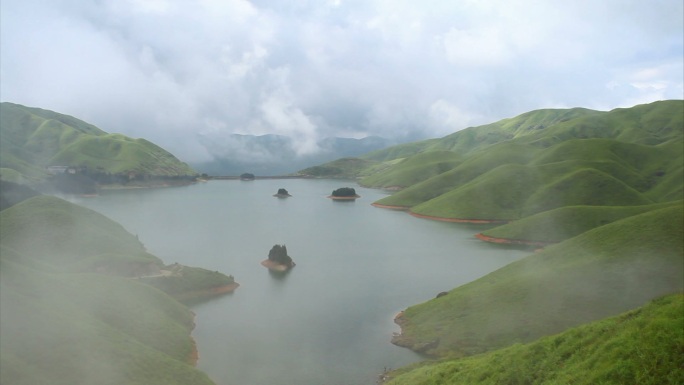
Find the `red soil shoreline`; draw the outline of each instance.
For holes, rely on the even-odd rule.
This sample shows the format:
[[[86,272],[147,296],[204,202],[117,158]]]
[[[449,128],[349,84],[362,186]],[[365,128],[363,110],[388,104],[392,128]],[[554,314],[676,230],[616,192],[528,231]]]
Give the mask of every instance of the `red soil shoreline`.
[[[487,224],[498,223],[507,223],[510,221],[504,220],[475,219],[451,218],[439,217],[420,214],[413,212],[409,211],[409,214],[415,217],[434,220],[446,222],[463,223]]]
[[[173,297],[180,301],[192,300],[201,298],[205,298],[212,297],[232,292],[240,286],[237,282],[233,282],[233,283],[221,286],[205,289],[182,293]]]
[[[405,206],[401,206],[387,205],[375,203],[371,203],[372,206],[380,208],[387,209],[403,211],[408,211],[410,215],[420,218],[441,221],[445,222],[462,223],[486,224],[497,223],[508,223],[508,220],[501,220],[479,219],[450,218],[431,216],[417,213],[410,211],[410,207]]]
[[[492,237],[491,236],[487,236],[481,233],[479,233],[474,236],[483,241],[492,243],[503,244],[523,245],[543,247],[548,245],[553,244],[553,242],[533,241],[513,239]]]
[[[196,367],[199,359],[199,354],[196,342],[194,338],[190,336],[192,348],[191,346],[191,352],[188,358],[188,363],[193,366]]]
[[[268,259],[265,260],[260,263],[265,267],[266,267],[270,270],[280,272],[284,272],[289,270],[295,266],[297,265],[294,262],[289,266],[277,263]]]
[[[407,211],[411,208],[404,206],[400,206],[386,205],[374,203],[371,203],[372,206],[380,208],[387,209],[403,211]]]
[[[345,196],[339,197],[341,196],[335,196],[331,195],[326,197],[329,198],[333,200],[354,200],[360,198],[360,196],[359,195],[351,196]]]

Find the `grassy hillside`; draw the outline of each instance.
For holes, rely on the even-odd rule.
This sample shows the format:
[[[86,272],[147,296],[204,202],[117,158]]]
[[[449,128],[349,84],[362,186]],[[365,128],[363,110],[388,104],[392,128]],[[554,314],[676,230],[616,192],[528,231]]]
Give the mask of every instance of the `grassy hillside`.
[[[160,259],[146,252],[143,246],[137,238],[129,233],[119,224],[94,211],[52,196],[38,196],[27,200],[0,212],[0,238],[3,246],[13,249],[22,257],[22,263],[40,265],[55,271],[71,272],[76,271],[89,271],[90,267],[109,272],[116,267],[124,270],[115,272],[121,274],[127,271],[133,275],[158,271],[163,264]],[[117,257],[127,261],[127,267],[116,263]],[[104,262],[112,261],[112,266],[104,265],[100,257],[105,255]]]
[[[547,337],[526,345],[518,344],[491,353],[455,360],[422,363],[390,373],[392,380],[387,385],[479,384],[483,385],[520,384],[568,384],[583,385],[606,384],[672,385],[684,383],[684,354],[684,298],[680,293],[658,299],[642,307],[614,317],[574,328],[557,335]]]
[[[594,229],[513,263],[473,282],[452,290],[449,294],[409,308],[397,320],[402,328],[402,335],[395,338],[394,343],[436,356],[467,355],[503,347],[519,342],[530,342],[540,337],[560,332],[568,328],[633,309],[658,296],[684,290],[684,250],[684,209],[681,204],[632,216]]]
[[[438,384],[621,383],[673,384],[682,382],[681,369],[682,330],[681,295],[615,320],[601,321],[590,329],[573,329],[561,337],[547,338],[530,346],[519,345],[633,309],[657,297],[684,290],[684,206],[684,100],[670,100],[603,112],[577,108],[534,111],[487,125],[468,128],[439,139],[406,144],[367,154],[360,158],[377,162],[356,172],[361,186],[401,189],[374,204],[406,208],[413,214],[441,219],[502,220],[510,223],[484,231],[482,236],[514,242],[559,243],[432,300],[408,308],[395,319],[403,331],[392,342],[435,357],[461,357],[506,348],[497,352],[460,360],[420,364],[399,372],[394,384]],[[641,341],[636,334],[646,331]]]
[[[483,231],[483,235],[499,239],[537,243],[557,243],[572,238],[590,230],[622,219],[649,211],[671,206],[682,205],[681,201],[639,206],[567,206],[533,215],[507,224]]]
[[[400,168],[393,168],[386,172],[377,172],[364,179],[364,184],[368,186],[378,186],[385,187],[402,188],[413,185],[450,170],[457,166],[461,161],[461,156],[453,152],[447,151],[430,151],[432,152],[421,153],[409,158],[399,160],[402,165]],[[389,185],[390,182],[397,184]]]
[[[68,384],[212,384],[208,377],[194,368],[189,361],[193,350],[193,343],[189,336],[193,323],[193,315],[188,309],[156,289],[121,278],[89,275],[70,275],[46,273],[4,260],[4,249],[0,276],[0,321],[2,325],[0,343],[1,383],[9,385]]]
[[[408,186],[391,196],[379,200],[376,204],[409,208],[416,214],[446,218],[498,220],[514,220],[559,207],[580,205],[609,206],[641,205],[682,199],[684,183],[684,127],[680,126],[684,104],[680,101],[668,101],[603,113],[583,113],[574,118],[552,120],[533,130],[529,124],[517,128],[510,138],[494,144],[479,142],[467,156],[454,155],[455,161],[449,164],[443,163],[439,173],[431,172],[430,152],[426,151],[387,166],[386,170],[361,179],[360,184],[375,187]],[[449,137],[447,148],[474,142],[468,133],[461,131]],[[495,127],[513,129],[505,121],[468,130],[476,132],[481,128],[487,133]]]
[[[366,169],[371,168],[376,165],[377,162],[369,161],[356,158],[343,158],[321,165],[308,168],[297,172],[297,175],[308,176],[323,178],[333,178],[350,179],[355,177],[361,173]]]
[[[159,147],[143,139],[132,139],[119,134],[109,134],[92,125],[72,117],[54,112],[10,103],[0,103],[0,131],[1,147],[0,166],[4,180],[17,178],[3,169],[12,170],[29,180],[41,180],[47,177],[46,166],[71,166],[91,175],[122,174],[127,176],[131,173],[150,176],[165,177],[189,176],[197,174],[186,164],[181,162],[171,154]]]
[[[192,312],[174,298],[191,295],[187,298],[216,295],[212,289],[235,285],[233,277],[199,268],[177,265],[165,266],[160,259],[146,252],[142,244],[119,224],[93,211],[54,197],[32,196],[33,192],[17,191],[21,196],[15,200],[6,196],[9,191],[3,181],[3,201],[9,202],[9,207],[0,212],[0,360],[1,367],[0,384],[212,384],[211,380],[193,367],[194,345],[190,333],[194,325]]]

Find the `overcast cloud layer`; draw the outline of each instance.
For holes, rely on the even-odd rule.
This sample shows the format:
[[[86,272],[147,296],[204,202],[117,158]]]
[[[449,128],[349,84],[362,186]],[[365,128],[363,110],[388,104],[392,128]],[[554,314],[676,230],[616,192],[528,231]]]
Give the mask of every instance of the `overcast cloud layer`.
[[[403,140],[437,137],[471,126],[487,123],[539,108],[578,106],[603,110],[666,99],[683,99],[684,10],[681,0],[632,1],[628,0],[575,1],[533,0],[353,1],[195,0],[1,0],[0,25],[0,100],[54,110],[86,120],[107,131],[148,138],[189,162],[209,160],[212,156],[199,144],[198,135],[216,139],[231,133],[288,135],[296,139],[298,154],[317,152],[316,141],[328,136],[355,137],[374,135]]]

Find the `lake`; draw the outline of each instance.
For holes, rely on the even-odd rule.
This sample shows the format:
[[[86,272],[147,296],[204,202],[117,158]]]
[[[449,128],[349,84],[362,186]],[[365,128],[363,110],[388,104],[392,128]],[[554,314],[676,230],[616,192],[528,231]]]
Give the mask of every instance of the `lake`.
[[[178,263],[220,271],[232,275],[241,286],[233,293],[191,306],[197,317],[193,334],[199,350],[198,368],[206,372],[219,385],[372,385],[383,371],[421,360],[419,355],[390,343],[392,333],[400,330],[392,321],[396,314],[407,307],[433,298],[438,294],[474,280],[527,254],[519,250],[509,250],[479,241],[473,236],[484,227],[415,218],[404,212],[372,207],[371,203],[385,196],[384,191],[362,188],[349,181],[300,179],[258,180],[252,181],[227,180],[199,183],[185,187],[107,191],[94,198],[80,198],[75,202],[100,212],[122,224],[129,232],[136,234],[150,252],[168,263]],[[274,244],[285,244],[297,266],[284,276],[273,275],[260,264]],[[361,197],[355,201],[335,201],[325,198],[338,187],[354,187]],[[286,188],[293,197],[282,199],[273,197],[279,188]]]

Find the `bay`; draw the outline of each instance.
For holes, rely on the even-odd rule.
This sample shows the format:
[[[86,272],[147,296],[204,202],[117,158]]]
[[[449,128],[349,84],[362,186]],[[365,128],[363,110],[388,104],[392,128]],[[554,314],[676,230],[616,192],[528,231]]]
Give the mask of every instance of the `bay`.
[[[523,251],[506,249],[479,241],[474,236],[482,227],[414,218],[404,212],[375,208],[370,204],[386,195],[383,191],[363,188],[349,181],[297,179],[258,179],[254,181],[213,181],[175,188],[107,191],[94,198],[78,198],[77,203],[98,211],[122,224],[129,232],[136,234],[150,252],[167,262],[201,267],[233,275],[240,286],[236,292],[195,305],[196,327],[193,333],[200,353],[198,368],[204,371],[219,385],[372,385],[385,369],[396,368],[423,359],[419,355],[390,343],[392,333],[400,331],[392,320],[399,311],[480,277],[525,255]],[[285,244],[297,266],[286,275],[273,275],[260,264],[274,244]],[[338,187],[354,187],[361,198],[346,203],[325,198]],[[285,199],[273,197],[279,188],[286,188],[293,196]]]

